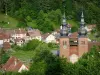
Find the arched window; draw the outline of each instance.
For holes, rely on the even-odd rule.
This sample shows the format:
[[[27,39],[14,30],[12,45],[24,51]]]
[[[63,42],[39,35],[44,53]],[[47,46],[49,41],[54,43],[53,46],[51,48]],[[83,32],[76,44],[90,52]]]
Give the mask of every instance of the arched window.
[[[66,49],[67,47],[67,42],[65,41],[63,41],[63,48]]]

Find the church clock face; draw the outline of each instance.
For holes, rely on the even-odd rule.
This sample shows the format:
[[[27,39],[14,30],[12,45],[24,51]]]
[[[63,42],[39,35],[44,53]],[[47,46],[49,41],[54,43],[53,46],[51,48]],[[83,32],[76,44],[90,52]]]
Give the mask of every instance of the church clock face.
[[[64,45],[63,48],[66,49],[67,47],[67,45]]]

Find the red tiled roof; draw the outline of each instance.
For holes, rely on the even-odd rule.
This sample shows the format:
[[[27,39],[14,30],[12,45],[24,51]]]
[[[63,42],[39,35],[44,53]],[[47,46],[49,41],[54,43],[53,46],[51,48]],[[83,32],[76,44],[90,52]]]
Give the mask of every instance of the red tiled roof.
[[[10,36],[9,35],[4,33],[0,33],[0,40],[6,39],[10,39]]]
[[[4,66],[2,68],[3,70],[8,71],[18,71],[20,69],[23,64],[20,60],[14,57],[10,57],[7,62],[8,63],[4,64]]]
[[[4,38],[6,39],[10,39],[10,35],[8,34],[4,34]]]
[[[14,30],[5,30],[5,33],[9,35],[10,37],[13,33],[14,35]]]
[[[0,34],[0,40],[3,40],[4,38],[3,34],[1,32]]]
[[[68,36],[71,38],[77,38],[78,36],[78,32],[75,32],[70,35]]]
[[[4,42],[3,45],[3,49],[6,50],[11,48],[11,46],[9,42]]]

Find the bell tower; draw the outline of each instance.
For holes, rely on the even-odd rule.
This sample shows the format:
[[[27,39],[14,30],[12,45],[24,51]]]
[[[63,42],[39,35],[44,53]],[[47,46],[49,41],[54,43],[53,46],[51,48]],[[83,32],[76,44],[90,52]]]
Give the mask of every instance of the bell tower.
[[[81,57],[84,53],[88,52],[88,39],[86,35],[87,35],[87,30],[85,29],[85,25],[83,12],[82,11],[81,20],[79,32],[78,35],[79,33],[78,40],[78,49],[79,57]]]
[[[60,57],[63,57],[68,59],[69,60],[69,59],[68,56],[69,58],[69,53],[70,47],[68,33],[68,26],[66,25],[68,25],[66,21],[65,13],[65,11],[62,19],[62,23],[60,31]]]

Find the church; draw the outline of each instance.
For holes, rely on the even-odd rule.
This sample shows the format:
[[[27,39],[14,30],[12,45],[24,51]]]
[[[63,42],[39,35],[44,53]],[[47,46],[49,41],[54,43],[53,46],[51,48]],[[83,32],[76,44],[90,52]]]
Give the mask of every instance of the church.
[[[97,44],[100,45],[100,43],[96,43],[90,42],[88,40],[87,33],[87,29],[86,31],[85,26],[84,15],[82,11],[81,17],[80,28],[79,28],[77,37],[70,37],[69,32],[68,23],[66,21],[65,13],[64,13],[62,21],[62,23],[60,31],[60,36],[59,40],[60,46],[60,51],[59,56],[65,58],[69,61],[73,63],[77,62],[80,57],[85,53],[86,53],[90,50],[90,46],[91,48],[92,46]]]

